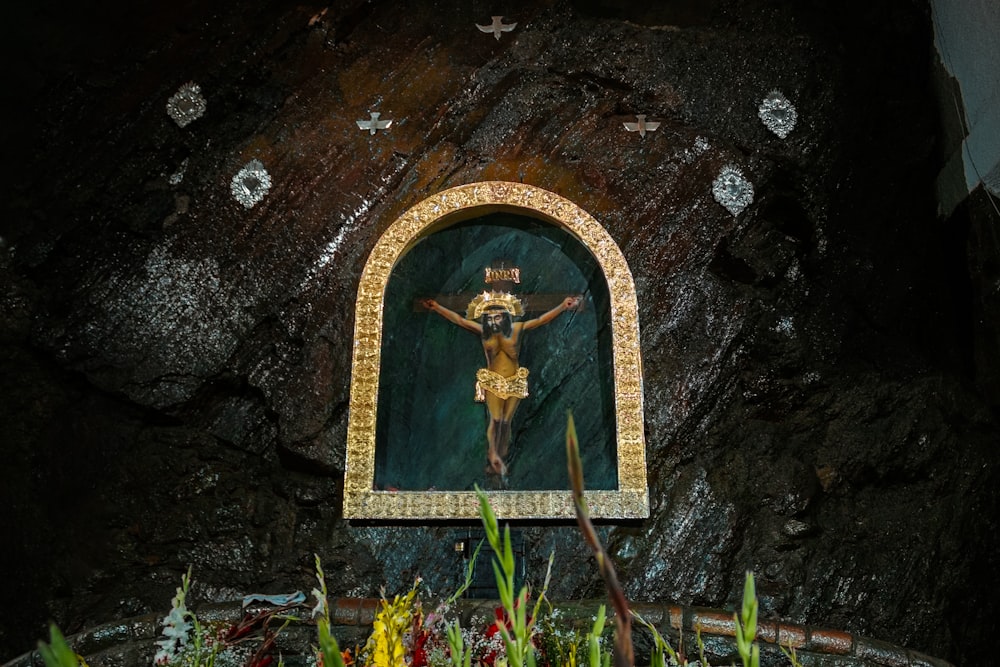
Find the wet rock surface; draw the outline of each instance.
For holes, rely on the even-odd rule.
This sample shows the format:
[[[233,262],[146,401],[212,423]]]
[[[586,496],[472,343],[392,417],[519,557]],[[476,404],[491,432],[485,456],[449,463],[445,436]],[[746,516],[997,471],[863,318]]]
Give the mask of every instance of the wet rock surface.
[[[935,218],[936,118],[928,80],[932,58],[929,8],[922,2],[851,3],[828,10],[819,3],[717,0],[658,9],[621,3],[549,2],[504,10],[519,26],[497,40],[476,30],[496,9],[456,2],[241,3],[238,12],[193,2],[98,10],[48,3],[18,10],[10,43],[22,58],[7,89],[18,93],[3,129],[8,165],[0,240],[3,453],[0,654],[9,658],[33,647],[51,617],[67,632],[166,608],[183,571],[194,566],[196,599],[220,603],[248,592],[310,589],[314,553],[321,555],[332,594],[360,598],[400,590],[421,574],[435,591],[452,588],[462,572],[448,525],[350,525],[339,516],[356,288],[361,267],[380,232],[405,210],[439,189],[479,180],[523,181],[569,197],[603,224],[621,247],[635,277],[641,319],[651,516],[646,522],[601,528],[631,598],[720,607],[739,599],[745,569],[757,572],[763,614],[882,639],[967,665],[992,655],[997,577],[997,312],[990,299],[999,254],[982,192],[947,223]],[[602,584],[573,526],[524,526],[528,572],[541,577],[550,551],[556,552],[553,598],[599,596]],[[738,166],[754,186],[754,203],[735,217],[712,198],[712,181],[726,164]],[[797,107],[798,123],[785,140],[773,135],[756,116],[761,99],[777,88]],[[230,194],[232,176],[254,158],[266,168],[272,185],[249,209]],[[188,80],[199,84],[207,110],[182,128],[167,114],[166,103]],[[662,125],[643,138],[621,127],[641,112]],[[374,110],[394,122],[373,136],[354,124]]]

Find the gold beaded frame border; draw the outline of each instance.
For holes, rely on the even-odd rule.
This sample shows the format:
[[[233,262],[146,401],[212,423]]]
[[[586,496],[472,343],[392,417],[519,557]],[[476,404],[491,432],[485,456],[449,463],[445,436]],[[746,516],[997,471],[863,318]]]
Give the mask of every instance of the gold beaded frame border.
[[[633,278],[622,253],[607,231],[583,209],[557,194],[526,184],[490,181],[453,187],[425,199],[402,214],[380,237],[363,268],[357,297],[345,474],[343,515],[350,519],[404,520],[478,518],[479,506],[473,491],[374,491],[376,420],[381,347],[383,299],[390,275],[398,260],[423,236],[463,220],[500,210],[522,214],[560,226],[584,244],[600,264],[609,288],[612,331],[614,393],[617,427],[618,490],[586,491],[586,496],[593,518],[630,519],[649,517],[643,428],[643,392],[637,305]],[[559,519],[576,517],[569,490],[546,491],[489,491],[490,500],[499,517],[511,519]]]

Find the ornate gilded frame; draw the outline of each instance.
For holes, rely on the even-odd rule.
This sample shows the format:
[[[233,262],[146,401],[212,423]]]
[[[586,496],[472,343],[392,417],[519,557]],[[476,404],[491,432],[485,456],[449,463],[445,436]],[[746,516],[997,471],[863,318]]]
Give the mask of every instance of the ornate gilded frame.
[[[453,187],[422,200],[393,222],[376,243],[362,271],[357,300],[345,474],[343,514],[346,518],[388,520],[436,519],[462,519],[478,517],[478,501],[472,491],[395,491],[374,489],[376,428],[385,289],[395,264],[422,237],[440,229],[491,211],[511,211],[556,225],[569,232],[591,252],[601,267],[610,293],[614,398],[617,449],[618,489],[585,492],[593,518],[630,519],[649,517],[643,428],[643,391],[637,306],[633,278],[622,253],[608,232],[583,209],[557,194],[526,184],[492,181]],[[576,516],[569,491],[489,491],[490,500],[498,515],[510,519],[562,519]]]

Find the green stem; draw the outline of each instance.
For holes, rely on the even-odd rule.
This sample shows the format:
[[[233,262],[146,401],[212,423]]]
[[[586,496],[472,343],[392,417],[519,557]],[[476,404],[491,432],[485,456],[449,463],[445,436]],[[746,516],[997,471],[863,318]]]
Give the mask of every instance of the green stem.
[[[608,594],[615,611],[616,636],[615,667],[631,667],[634,663],[634,654],[631,636],[631,616],[627,600],[617,578],[615,570],[590,520],[589,509],[584,494],[583,470],[578,441],[572,414],[568,412],[566,440],[567,460],[578,524],[587,543],[594,553],[600,573],[605,582]]]

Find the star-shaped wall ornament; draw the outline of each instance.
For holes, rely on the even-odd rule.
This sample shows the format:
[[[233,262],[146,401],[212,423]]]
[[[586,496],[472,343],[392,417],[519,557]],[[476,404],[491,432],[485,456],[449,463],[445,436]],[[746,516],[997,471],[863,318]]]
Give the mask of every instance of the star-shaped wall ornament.
[[[491,16],[492,21],[490,25],[485,25],[476,24],[477,28],[482,32],[487,33],[492,33],[497,41],[499,40],[502,32],[510,32],[514,30],[517,24],[517,23],[506,24],[502,23],[502,16]]]
[[[372,136],[379,130],[385,130],[389,128],[393,122],[391,119],[387,120],[380,120],[380,112],[370,112],[370,120],[357,120],[356,122],[360,130],[367,130]]]
[[[630,132],[639,132],[640,137],[645,137],[647,131],[656,131],[661,123],[659,122],[646,121],[646,114],[637,114],[636,116],[637,122],[624,122],[623,124],[626,130]]]

